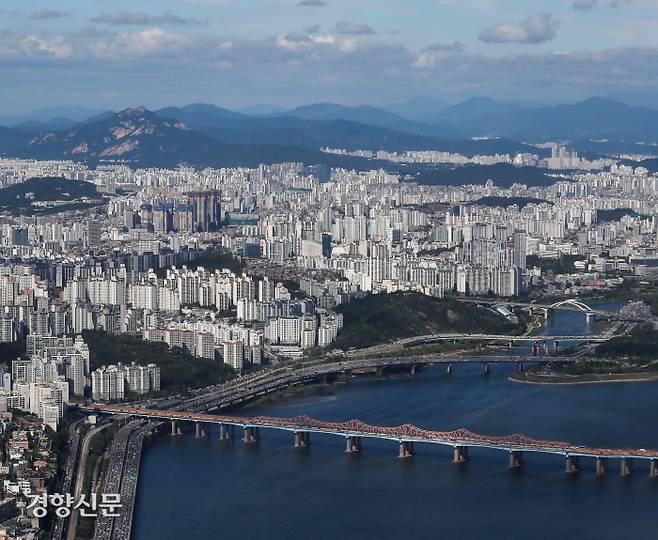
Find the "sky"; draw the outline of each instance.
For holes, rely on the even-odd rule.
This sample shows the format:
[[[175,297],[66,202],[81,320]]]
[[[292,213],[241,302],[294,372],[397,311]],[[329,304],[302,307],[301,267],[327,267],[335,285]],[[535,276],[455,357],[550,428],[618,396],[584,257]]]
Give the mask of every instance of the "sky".
[[[75,105],[114,110],[142,104],[150,108],[199,102],[212,103],[234,109],[259,104],[288,107],[317,102],[334,102],[349,105],[398,103],[414,97],[429,97],[453,103],[475,95],[537,103],[572,102],[594,96],[625,94],[658,95],[658,0],[139,0],[2,0],[0,7],[0,114],[24,112],[40,107]]]

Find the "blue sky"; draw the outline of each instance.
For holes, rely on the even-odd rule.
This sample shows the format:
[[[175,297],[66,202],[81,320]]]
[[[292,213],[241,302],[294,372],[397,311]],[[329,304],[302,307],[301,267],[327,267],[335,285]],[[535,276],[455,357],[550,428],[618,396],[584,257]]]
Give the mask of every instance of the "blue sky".
[[[3,0],[0,10],[0,113],[19,112],[50,105],[74,104],[113,109],[142,104],[152,108],[201,101],[234,108],[263,103],[288,106],[321,101],[382,104],[402,101],[419,95],[453,102],[474,95],[549,103],[617,93],[658,93],[658,0],[140,0]]]

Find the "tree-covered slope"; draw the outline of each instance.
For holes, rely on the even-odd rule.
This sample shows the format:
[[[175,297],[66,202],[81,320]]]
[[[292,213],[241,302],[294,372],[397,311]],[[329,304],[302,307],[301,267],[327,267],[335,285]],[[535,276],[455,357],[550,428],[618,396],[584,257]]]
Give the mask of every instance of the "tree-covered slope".
[[[515,333],[520,328],[502,316],[488,309],[450,299],[437,299],[418,293],[372,294],[362,299],[338,306],[337,311],[343,314],[344,325],[334,346],[345,349],[354,347],[360,348],[393,341],[401,338],[442,333]]]

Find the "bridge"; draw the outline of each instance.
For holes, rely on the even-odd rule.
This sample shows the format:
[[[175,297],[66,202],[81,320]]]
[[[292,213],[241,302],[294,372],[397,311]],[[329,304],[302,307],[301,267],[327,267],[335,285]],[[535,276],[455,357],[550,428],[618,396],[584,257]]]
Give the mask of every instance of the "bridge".
[[[568,299],[559,301],[549,305],[529,302],[525,302],[506,300],[502,300],[498,298],[467,297],[465,298],[456,298],[457,301],[469,303],[488,304],[502,304],[515,307],[528,307],[540,309],[580,311],[586,313],[593,313],[605,315],[610,315],[611,313],[607,311],[595,309],[576,299]]]
[[[419,355],[415,356],[381,357],[350,359],[328,362],[309,363],[300,368],[284,367],[241,378],[226,383],[207,392],[186,400],[167,404],[182,409],[196,411],[222,409],[235,406],[273,392],[327,376],[372,370],[380,374],[387,369],[408,369],[413,375],[418,368],[434,365],[444,365],[447,373],[452,374],[455,365],[480,365],[485,375],[490,373],[492,365],[514,365],[518,371],[523,371],[527,364],[567,364],[579,362],[580,358],[573,356],[496,355],[475,357],[466,357],[451,355]]]
[[[460,464],[468,460],[468,448],[484,448],[508,452],[508,468],[517,469],[523,465],[523,453],[560,455],[564,457],[566,462],[565,472],[570,474],[579,471],[579,458],[590,458],[596,460],[596,474],[601,476],[606,474],[608,460],[617,458],[620,462],[620,474],[628,477],[632,471],[633,460],[649,462],[649,474],[651,478],[658,478],[658,450],[634,449],[611,449],[574,445],[568,442],[534,439],[522,434],[515,434],[507,436],[491,436],[474,433],[466,429],[443,432],[420,428],[410,424],[398,426],[381,426],[368,424],[358,420],[342,422],[327,422],[304,416],[289,418],[262,416],[254,417],[222,416],[181,411],[168,411],[118,406],[88,405],[80,408],[91,413],[118,415],[171,422],[171,436],[177,436],[182,432],[177,423],[183,422],[194,424],[197,438],[207,436],[204,426],[214,424],[219,426],[219,437],[223,440],[230,439],[233,428],[237,427],[243,430],[242,440],[248,444],[258,442],[261,429],[284,431],[292,433],[295,448],[309,447],[312,434],[324,434],[342,437],[346,440],[346,452],[350,454],[362,451],[362,439],[379,439],[393,441],[399,445],[399,458],[408,458],[414,456],[414,444],[431,444],[451,447],[453,451],[453,461]]]
[[[593,308],[578,299],[567,299],[558,301],[551,304],[544,304],[507,300],[503,300],[495,298],[467,297],[465,298],[455,298],[458,302],[472,303],[480,305],[490,305],[495,304],[516,307],[523,307],[541,311],[546,319],[551,310],[558,310],[579,311],[586,314],[588,318],[597,316],[601,316],[611,320],[616,320],[626,322],[643,322],[653,318],[649,316],[628,314],[624,312],[624,307],[617,312],[614,312]]]
[[[608,341],[613,336],[591,335],[576,335],[548,336],[538,335],[534,336],[524,335],[494,334],[468,334],[447,333],[413,337],[398,340],[394,343],[408,346],[413,344],[434,342],[439,341],[494,341],[517,342],[563,342],[568,341],[601,342]]]

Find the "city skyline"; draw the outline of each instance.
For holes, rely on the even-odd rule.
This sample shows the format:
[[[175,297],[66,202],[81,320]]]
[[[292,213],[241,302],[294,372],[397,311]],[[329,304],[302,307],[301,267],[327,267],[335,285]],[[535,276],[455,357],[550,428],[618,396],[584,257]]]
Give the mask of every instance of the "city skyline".
[[[112,3],[65,0],[54,8],[36,0],[28,3],[10,0],[3,5],[0,29],[0,61],[5,79],[11,81],[2,91],[3,114],[54,105],[78,105],[115,109],[142,103],[150,108],[193,102],[210,102],[233,108],[262,104],[290,107],[304,103],[328,101],[351,105],[392,103],[415,97],[430,97],[453,102],[476,95],[538,103],[552,103],[620,93],[653,96],[658,91],[658,39],[652,29],[658,3],[652,0],[578,0],[521,2],[493,0],[388,2],[329,0],[254,1],[249,6],[230,0],[155,0],[135,6],[123,1]]]

